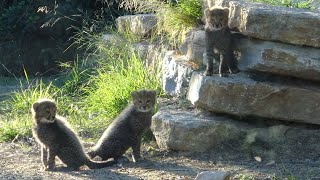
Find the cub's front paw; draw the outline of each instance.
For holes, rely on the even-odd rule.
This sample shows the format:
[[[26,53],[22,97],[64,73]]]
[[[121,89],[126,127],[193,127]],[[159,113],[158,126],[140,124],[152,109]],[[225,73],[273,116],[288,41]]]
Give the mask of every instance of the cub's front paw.
[[[134,162],[139,162],[143,161],[143,158],[140,156],[132,156],[133,163]]]
[[[54,171],[55,168],[53,167],[45,166],[40,169],[43,171]]]
[[[219,73],[220,77],[228,77],[229,76],[228,73],[220,73],[220,75]]]
[[[231,73],[233,74],[237,74],[241,71],[237,68],[230,71],[232,72]]]
[[[205,76],[212,76],[213,75],[213,71],[212,70],[210,71],[211,70],[206,70],[204,73]]]

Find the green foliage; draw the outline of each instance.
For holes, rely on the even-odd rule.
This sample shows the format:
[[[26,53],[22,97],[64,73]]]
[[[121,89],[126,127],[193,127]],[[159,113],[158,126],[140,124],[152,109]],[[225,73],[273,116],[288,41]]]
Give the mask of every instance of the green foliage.
[[[184,37],[186,32],[191,28],[196,26],[199,22],[202,15],[201,12],[201,4],[199,0],[187,0],[173,1],[149,0],[142,1],[138,0],[124,0],[119,4],[123,7],[128,10],[136,13],[140,13],[155,12],[158,18],[157,30],[156,34],[161,36],[166,39],[175,47],[179,44]]]
[[[76,61],[72,62],[64,63],[60,63],[60,65],[65,71],[63,74],[62,79],[60,84],[63,84],[63,88],[61,90],[63,95],[64,94],[74,97],[83,95],[85,86],[88,86],[88,82],[90,77],[90,73],[93,71],[92,68],[83,63],[82,64],[78,58]]]
[[[145,88],[160,89],[160,84],[158,78],[151,74],[156,74],[156,69],[153,67],[145,67],[143,62],[141,58],[135,54],[133,49],[129,47],[128,52],[124,52],[124,56],[129,55],[129,57],[125,57],[113,59],[109,59],[107,64],[102,64],[103,68],[99,69],[98,76],[92,78],[93,80],[93,86],[89,90],[89,95],[87,98],[88,110],[91,112],[101,112],[100,116],[113,117],[128,103],[130,92],[138,89]]]
[[[30,118],[28,114],[13,114],[13,116],[6,116],[6,120],[2,119],[0,121],[0,142],[5,141],[10,141],[14,139],[19,136],[23,137],[32,135],[31,134],[30,127],[31,127],[31,123]]]
[[[193,21],[197,20],[197,19],[201,18],[202,14],[201,13],[201,4],[199,0],[181,0],[177,5],[177,9],[179,10],[185,15],[191,17],[189,18],[194,20]]]
[[[276,6],[282,6],[294,8],[300,8],[309,9],[311,8],[310,5],[312,1],[313,0],[304,0],[297,2],[293,0],[249,0],[247,1],[254,2],[259,2],[268,4]]]
[[[0,6],[0,36],[13,38],[16,32],[20,31],[21,32],[34,31],[40,18],[40,14],[36,12],[39,5],[39,4],[32,0],[31,1],[27,0],[18,0],[20,1],[15,0],[5,6]]]
[[[168,6],[161,11],[160,10],[157,14],[159,21],[159,31],[165,31],[168,36],[170,41],[174,46],[178,46],[181,42],[184,37],[186,32],[193,27],[195,27],[199,21],[201,17],[201,6],[200,1],[196,0],[181,0],[183,1],[179,1],[176,5],[172,5]]]

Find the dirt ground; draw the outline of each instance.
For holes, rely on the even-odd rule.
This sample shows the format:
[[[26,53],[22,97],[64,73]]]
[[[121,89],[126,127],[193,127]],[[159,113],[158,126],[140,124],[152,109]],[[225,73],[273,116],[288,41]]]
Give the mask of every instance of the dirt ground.
[[[79,171],[72,171],[66,168],[56,159],[58,169],[50,172],[41,170],[41,164],[39,148],[32,138],[26,141],[11,143],[0,143],[0,179],[92,179],[112,179],[117,180],[126,179],[130,180],[143,179],[152,179],[185,180],[194,179],[199,172],[206,171],[230,171],[233,175],[233,179],[272,179],[272,177],[277,177],[277,179],[311,179],[315,180],[320,179],[320,162],[312,162],[309,160],[296,162],[292,161],[280,162],[269,161],[269,162],[252,157],[249,155],[235,153],[233,154],[220,152],[202,153],[170,152],[157,149],[149,143],[144,145],[143,149],[146,149],[142,152],[144,159],[142,162],[133,163],[129,162],[121,164],[117,164],[112,167],[94,170],[90,170],[85,167]],[[86,143],[86,149],[89,147]]]

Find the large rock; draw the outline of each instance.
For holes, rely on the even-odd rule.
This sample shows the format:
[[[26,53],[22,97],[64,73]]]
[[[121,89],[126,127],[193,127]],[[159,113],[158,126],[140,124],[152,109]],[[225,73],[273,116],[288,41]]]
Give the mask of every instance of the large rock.
[[[231,114],[239,116],[251,116],[276,119],[280,120],[291,121],[315,124],[320,124],[320,105],[319,101],[320,95],[320,90],[318,86],[308,86],[304,84],[300,85],[286,85],[282,83],[278,83],[258,82],[249,78],[248,75],[241,73],[226,78],[222,78],[218,76],[207,77],[194,72],[190,82],[188,97],[192,104],[197,106],[214,112]]]
[[[139,15],[134,15],[122,16],[117,18],[116,21],[117,28],[119,32],[123,32],[130,31],[135,34],[143,37],[147,37],[151,35],[152,31],[154,31],[156,27],[157,22],[157,18],[156,15],[152,14],[137,14]]]
[[[252,120],[251,123],[243,122],[248,119],[242,118],[242,121],[230,119],[230,118],[205,113],[195,114],[193,111],[179,110],[175,107],[166,106],[161,108],[153,117],[151,128],[156,139],[158,145],[161,149],[172,150],[198,152],[210,151],[223,153],[230,150],[230,148],[236,152],[246,152],[253,156],[259,156],[264,161],[267,159],[277,160],[290,159],[318,158],[318,150],[320,146],[318,142],[320,137],[320,130],[313,128],[299,127],[267,122],[256,119],[258,122]]]
[[[176,51],[168,51],[165,55],[163,62],[163,88],[164,92],[173,96],[182,96],[186,94],[189,81],[192,71],[192,64],[187,61],[186,62],[186,57],[180,54]]]
[[[180,49],[181,53],[185,55],[186,56],[186,60],[190,61],[198,65],[202,65],[203,59],[203,54],[205,50],[205,38],[204,40],[205,35],[204,31],[200,30],[189,30],[191,31],[187,32],[186,37],[182,43],[179,49]]]
[[[256,40],[250,39],[242,39],[237,42],[237,46],[235,49],[240,52],[241,55],[239,61],[239,68],[244,71],[255,71],[264,72],[281,75],[294,77],[311,80],[320,81],[320,49],[314,48],[297,46],[280,43],[265,41]]]
[[[229,24],[230,28],[235,28],[246,35],[257,38],[266,40],[279,41],[292,44],[312,46],[315,47],[320,47],[320,12],[295,8],[280,7],[267,5],[259,3],[249,3],[238,1],[230,1],[230,11]]]
[[[207,151],[220,144],[227,141],[235,139],[242,136],[247,130],[246,128],[236,123],[234,124],[230,119],[222,117],[206,117],[198,116],[191,112],[187,111],[180,111],[176,109],[161,109],[153,116],[151,128],[156,138],[158,146],[162,149],[166,149],[183,151],[187,151],[202,152]]]

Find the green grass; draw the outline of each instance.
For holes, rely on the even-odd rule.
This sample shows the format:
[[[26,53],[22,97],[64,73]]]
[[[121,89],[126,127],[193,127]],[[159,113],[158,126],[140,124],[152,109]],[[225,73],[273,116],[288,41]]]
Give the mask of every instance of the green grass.
[[[163,31],[167,33],[168,38],[172,44],[176,47],[181,43],[185,36],[186,32],[192,28],[197,26],[200,19],[202,15],[201,12],[201,4],[199,0],[180,0],[182,1],[178,1],[178,4],[169,6],[168,7],[163,9],[157,13],[157,14],[159,21],[159,25],[160,29],[157,31]]]
[[[300,2],[296,2],[293,0],[248,0],[246,1],[253,2],[259,2],[268,4],[276,6],[282,6],[294,8],[301,8],[308,9],[312,9],[312,7],[310,7],[310,2],[311,4],[312,0],[304,0]]]
[[[18,137],[24,137],[31,136],[31,130],[30,132],[31,123],[29,114],[12,114],[11,116],[7,116],[6,119],[0,119],[0,142],[6,141],[10,141]]]

